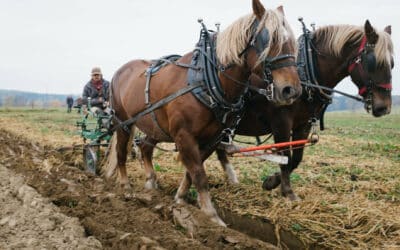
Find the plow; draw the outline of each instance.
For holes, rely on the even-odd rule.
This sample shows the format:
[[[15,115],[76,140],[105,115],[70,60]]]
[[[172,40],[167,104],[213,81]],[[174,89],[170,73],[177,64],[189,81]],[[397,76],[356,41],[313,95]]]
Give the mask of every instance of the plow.
[[[98,165],[102,154],[100,148],[103,147],[108,147],[111,136],[110,129],[111,125],[112,115],[108,108],[104,110],[94,107],[90,107],[90,100],[88,107],[82,106],[76,107],[81,115],[81,120],[75,122],[78,128],[78,132],[83,140],[83,144],[78,146],[83,148],[83,160],[86,171],[97,174]]]
[[[288,164],[288,157],[283,155],[278,154],[286,150],[292,150],[296,148],[308,146],[313,145],[317,143],[319,139],[316,134],[312,134],[309,139],[297,140],[293,141],[270,144],[261,145],[246,147],[239,146],[232,143],[230,144],[225,144],[224,148],[227,154],[232,157],[253,157],[261,159],[266,160],[280,164]]]

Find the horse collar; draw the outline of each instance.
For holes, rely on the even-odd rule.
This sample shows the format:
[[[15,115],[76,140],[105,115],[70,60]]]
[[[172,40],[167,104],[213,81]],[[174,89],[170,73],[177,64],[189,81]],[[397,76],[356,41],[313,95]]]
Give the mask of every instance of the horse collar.
[[[302,82],[310,83],[316,85],[320,85],[317,79],[318,68],[316,65],[316,53],[320,54],[315,51],[315,47],[312,43],[312,33],[308,29],[305,33],[299,37],[298,42],[299,45],[297,61],[297,67],[299,76]],[[320,89],[316,92],[314,87],[305,86],[307,97],[307,101],[312,102],[314,98],[314,94],[316,94],[322,102],[326,104],[330,104],[332,100],[331,95],[326,93]]]
[[[243,94],[237,98],[236,102],[231,102],[225,98],[225,93],[221,85],[218,74],[218,70],[222,68],[224,70],[227,68],[218,64],[216,56],[215,43],[217,33],[211,33],[208,31],[203,29],[201,32],[200,39],[193,53],[191,64],[193,67],[189,68],[188,73],[188,84],[191,85],[198,83],[202,83],[202,88],[194,89],[192,92],[197,99],[206,106],[211,109],[219,121],[223,124],[231,123],[231,117],[236,117],[236,114],[242,110],[244,103],[244,95],[248,90],[246,87],[244,94]],[[232,79],[233,81],[238,82],[237,80]]]

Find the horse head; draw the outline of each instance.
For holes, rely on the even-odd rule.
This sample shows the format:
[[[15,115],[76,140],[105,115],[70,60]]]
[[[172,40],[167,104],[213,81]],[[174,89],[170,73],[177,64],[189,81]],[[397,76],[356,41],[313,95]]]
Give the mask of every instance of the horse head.
[[[377,32],[367,19],[364,26],[364,34],[361,39],[361,42],[356,54],[350,62],[348,69],[351,78],[358,87],[360,96],[362,96],[365,102],[365,107],[367,111],[372,110],[372,113],[376,118],[390,113],[392,101],[391,102],[392,78],[391,71],[394,65],[393,56],[393,45],[391,39],[391,27],[387,26],[383,32]]]
[[[229,27],[223,32],[219,36],[217,40],[217,55],[219,62],[223,65],[244,65],[248,67],[252,73],[263,79],[264,86],[263,87],[266,91],[265,95],[267,99],[279,105],[289,105],[301,95],[301,86],[297,71],[295,59],[296,49],[296,42],[293,33],[284,16],[283,8],[280,7],[275,10],[266,10],[262,4],[257,0],[253,0],[253,14],[244,17]],[[238,35],[241,31],[242,35]]]

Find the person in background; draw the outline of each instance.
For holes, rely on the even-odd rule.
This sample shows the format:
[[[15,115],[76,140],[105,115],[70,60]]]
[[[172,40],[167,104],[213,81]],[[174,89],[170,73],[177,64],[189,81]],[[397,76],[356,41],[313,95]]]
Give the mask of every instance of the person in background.
[[[73,97],[70,95],[66,98],[67,108],[67,112],[70,113],[73,105],[74,101]]]
[[[88,101],[90,97],[90,106],[92,107],[96,107],[102,110],[107,107],[108,101],[109,92],[109,88],[110,82],[104,79],[100,68],[98,67],[94,67],[91,72],[91,79],[84,87],[83,93],[82,96],[82,103],[88,105]]]

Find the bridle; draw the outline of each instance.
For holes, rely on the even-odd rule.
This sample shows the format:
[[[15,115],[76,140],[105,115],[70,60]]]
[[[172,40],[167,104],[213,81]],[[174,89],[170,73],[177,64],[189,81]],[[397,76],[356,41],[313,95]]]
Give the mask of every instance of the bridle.
[[[372,80],[369,73],[374,71],[376,68],[376,59],[374,50],[375,44],[368,43],[366,35],[364,35],[362,39],[356,55],[349,63],[348,68],[348,72],[350,76],[355,69],[357,69],[360,77],[361,77],[362,85],[358,86],[359,90],[359,95],[365,97],[365,107],[368,112],[372,106],[372,90],[375,88],[379,88],[388,91],[392,90],[392,83],[377,83]]]
[[[272,74],[272,71],[282,68],[287,67],[297,67],[295,60],[295,55],[291,54],[283,54],[273,57],[268,57],[264,60],[263,73],[263,80],[266,84],[265,92],[255,86],[247,85],[252,90],[254,90],[259,93],[265,95],[268,101],[272,101],[274,94],[274,82]],[[239,53],[239,57],[246,56],[249,49],[254,48],[258,56],[260,56],[264,49],[269,46],[269,42],[270,38],[268,30],[264,27],[259,30],[260,22],[256,18],[252,25],[252,34],[247,44],[243,50]],[[222,72],[234,64],[230,64],[227,66],[220,66],[219,69]],[[290,58],[294,60],[289,61],[279,62]]]

